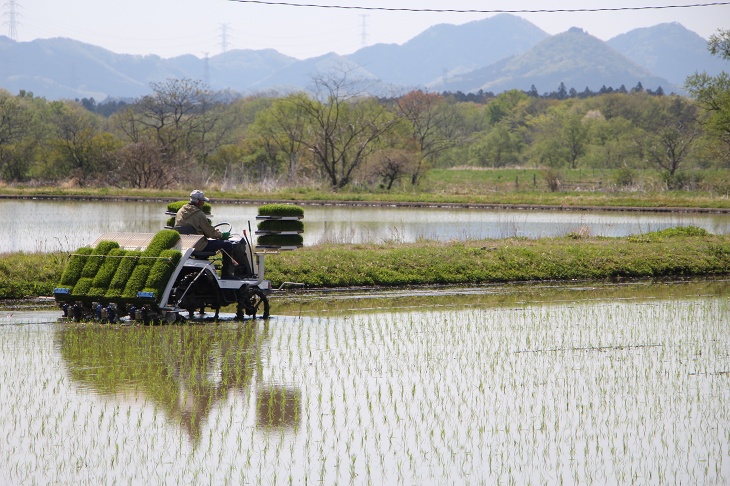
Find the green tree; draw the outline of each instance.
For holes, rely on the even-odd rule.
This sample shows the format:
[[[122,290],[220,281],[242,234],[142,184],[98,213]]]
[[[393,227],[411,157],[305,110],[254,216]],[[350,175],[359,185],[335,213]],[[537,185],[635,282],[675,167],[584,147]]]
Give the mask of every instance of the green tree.
[[[704,72],[689,76],[685,82],[685,86],[701,108],[706,114],[704,125],[707,130],[721,139],[728,148],[730,154],[730,76],[727,72],[723,71],[716,76],[712,76]],[[730,30],[721,30],[710,38],[708,45],[709,51],[725,60],[730,60]]]
[[[590,166],[603,169],[631,168],[635,169],[639,168],[641,161],[641,151],[637,146],[636,141],[641,139],[644,135],[642,130],[633,126],[631,122],[622,117],[614,117],[610,119],[599,117],[591,121],[589,132],[589,142],[587,150],[587,162]]]
[[[305,147],[303,143],[305,133],[309,120],[307,111],[301,108],[307,105],[309,101],[304,93],[295,93],[283,98],[275,100],[269,107],[259,112],[251,128],[251,136],[258,139],[266,150],[272,160],[280,154],[286,159],[287,169],[287,178],[291,183],[295,180],[299,167],[299,162]]]
[[[234,184],[251,182],[250,179],[253,174],[247,169],[245,162],[249,152],[243,143],[226,145],[222,147],[209,157],[209,164],[214,170],[222,185]]]
[[[651,121],[652,113],[656,108],[656,99],[644,93],[612,93],[591,98],[587,100],[587,110],[597,110],[606,120],[610,120],[615,117],[620,117],[630,122],[633,126],[642,127]]]
[[[568,96],[568,91],[564,83],[565,82],[561,82],[556,93],[556,95],[557,99],[562,100],[566,99]]]
[[[730,30],[724,30],[720,29],[718,32],[710,36],[708,43],[708,49],[713,55],[717,55],[726,60],[730,60]]]
[[[589,126],[583,115],[573,110],[570,102],[564,102],[550,110],[546,114],[536,117],[531,121],[534,137],[530,152],[541,163],[553,167],[559,167],[566,164],[571,168],[576,168],[581,157],[585,155],[587,148]]]
[[[486,126],[481,128],[479,133],[472,134],[469,140],[469,162],[494,167],[499,167],[520,162],[523,148],[526,144],[525,137],[529,134],[528,127],[528,122],[534,115],[530,112],[540,105],[541,101],[519,90],[511,90],[500,94],[486,106],[484,113]]]
[[[79,103],[58,101],[50,104],[49,109],[49,115],[54,131],[54,136],[51,141],[54,151],[54,156],[56,176],[72,176],[82,185],[86,184],[87,180],[105,172],[109,169],[107,153],[104,149],[104,140],[97,116],[82,107]]]
[[[513,126],[519,123],[521,118],[532,101],[529,95],[522,91],[514,89],[504,92],[499,95],[492,101],[487,106],[486,112],[487,120],[490,125],[495,125],[507,118]]]
[[[502,121],[494,126],[480,139],[472,145],[472,153],[471,158],[475,159],[479,165],[495,167],[501,167],[519,162],[523,141],[521,136],[510,128],[507,122]]]
[[[696,107],[689,101],[678,96],[661,98],[661,110],[656,113],[651,131],[647,131],[646,137],[643,141],[645,153],[649,163],[664,172],[669,188],[679,188],[683,184],[676,179],[676,174],[691,152],[695,141],[700,136],[700,129],[696,120],[697,116]]]
[[[588,129],[587,125],[583,117],[576,113],[570,113],[564,120],[561,135],[561,140],[566,149],[568,156],[568,160],[570,167],[574,169],[577,167],[578,159],[585,154],[587,145]]]
[[[7,181],[22,181],[27,179],[37,139],[32,134],[34,125],[32,109],[22,97],[14,97],[7,92],[0,90],[0,176]]]
[[[454,112],[455,136],[457,142],[438,154],[430,163],[432,167],[448,167],[470,165],[474,163],[472,159],[473,155],[471,148],[473,144],[481,139],[483,131],[489,128],[485,115],[486,105],[472,102],[465,102],[457,103],[448,97],[446,98]]]

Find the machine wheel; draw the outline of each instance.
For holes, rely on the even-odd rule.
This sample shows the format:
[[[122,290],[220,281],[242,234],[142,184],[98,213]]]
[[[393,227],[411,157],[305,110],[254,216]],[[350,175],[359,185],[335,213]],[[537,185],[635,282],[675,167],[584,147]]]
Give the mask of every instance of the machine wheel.
[[[243,320],[244,314],[255,319],[257,314],[260,314],[261,318],[265,319],[269,318],[270,305],[267,297],[259,287],[252,287],[244,286],[239,291],[238,303],[236,317],[239,320]]]

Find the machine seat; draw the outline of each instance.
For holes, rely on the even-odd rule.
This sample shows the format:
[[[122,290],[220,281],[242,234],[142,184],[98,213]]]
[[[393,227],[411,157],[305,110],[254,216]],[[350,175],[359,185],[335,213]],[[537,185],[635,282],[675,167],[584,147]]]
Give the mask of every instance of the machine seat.
[[[182,235],[197,235],[196,229],[189,225],[183,225],[181,226],[174,226],[173,229]],[[207,259],[213,256],[218,252],[214,251],[194,251],[191,255],[192,258],[199,259]]]
[[[196,234],[196,231],[194,227],[189,225],[183,225],[181,226],[174,226],[173,229],[182,235],[192,235]]]

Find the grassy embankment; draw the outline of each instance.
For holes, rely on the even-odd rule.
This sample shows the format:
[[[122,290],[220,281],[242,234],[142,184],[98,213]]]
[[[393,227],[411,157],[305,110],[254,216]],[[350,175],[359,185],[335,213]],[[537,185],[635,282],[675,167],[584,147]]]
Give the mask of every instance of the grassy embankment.
[[[405,244],[353,245],[320,245],[270,256],[266,262],[267,277],[276,286],[285,281],[301,282],[311,287],[388,286],[443,284],[471,284],[549,280],[681,277],[726,275],[730,273],[730,237],[711,235],[698,228],[680,228],[623,238],[582,238],[577,235],[536,240],[508,239],[461,242],[422,242]],[[67,254],[20,254],[0,255],[0,274],[5,276],[0,283],[0,298],[16,298],[51,295],[67,259]]]
[[[614,207],[643,209],[662,208],[699,208],[730,209],[730,198],[727,191],[719,190],[730,184],[722,182],[728,178],[727,171],[698,171],[706,181],[715,181],[711,186],[715,190],[675,191],[662,190],[656,171],[648,171],[640,177],[644,184],[641,189],[616,189],[611,182],[615,177],[612,170],[561,170],[563,183],[560,191],[552,192],[548,190],[542,171],[538,169],[432,169],[415,189],[407,184],[403,188],[389,191],[350,187],[337,191],[308,187],[282,187],[271,190],[263,190],[261,185],[253,184],[233,190],[222,190],[214,185],[202,188],[215,202],[227,199],[257,202],[274,201],[290,201],[302,204],[326,201],[377,202],[408,204],[516,205],[521,206],[586,207]],[[19,197],[42,196],[91,198],[98,197],[163,200],[178,200],[187,198],[187,190],[124,189],[114,188],[74,188],[2,186],[2,195]]]

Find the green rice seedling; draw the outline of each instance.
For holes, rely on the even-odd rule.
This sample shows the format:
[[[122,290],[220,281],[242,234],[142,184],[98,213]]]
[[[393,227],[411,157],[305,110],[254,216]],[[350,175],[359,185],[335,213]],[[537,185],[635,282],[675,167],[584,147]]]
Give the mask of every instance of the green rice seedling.
[[[286,231],[289,232],[293,231],[296,232],[300,232],[304,231],[304,223],[300,220],[285,220],[273,219],[271,220],[263,220],[258,225],[258,229],[262,231],[282,232]]]
[[[181,258],[181,252],[177,250],[169,250],[164,250],[160,253],[159,258],[155,261],[150,270],[143,291],[152,292],[158,297],[163,293],[169,279]]]
[[[121,297],[126,300],[133,300],[137,298],[138,292],[143,291],[151,270],[152,266],[148,264],[142,264],[142,258],[132,272],[122,292]]]
[[[152,240],[142,254],[139,264],[146,266],[151,266],[154,264],[154,260],[146,257],[158,257],[162,251],[173,248],[176,243],[180,240],[180,235],[177,231],[166,229],[156,233]]]
[[[139,251],[125,251],[121,256],[119,264],[105,296],[110,299],[121,297],[129,279],[137,264],[137,262],[142,253]]]
[[[75,285],[79,278],[80,278],[88,257],[94,250],[90,247],[79,248],[74,254],[72,254],[66,267],[61,277],[60,282],[61,286],[71,286]]]
[[[109,241],[101,241],[88,258],[80,276],[93,279],[96,275],[98,271],[105,259],[104,258],[112,249],[119,248],[119,244],[117,242]]]
[[[105,298],[107,290],[106,288],[97,287],[93,287],[93,282],[92,285],[86,293],[85,296],[92,299],[96,302],[107,300]]]
[[[630,299],[610,299],[590,288],[581,301],[554,299],[545,288],[519,292],[519,304],[504,297],[505,288],[486,288],[497,293],[488,305],[482,301],[459,303],[449,294],[409,308],[395,307],[368,299],[361,308],[288,316],[262,324],[106,329],[86,324],[40,329],[23,326],[0,326],[0,374],[8,401],[0,420],[0,432],[10,438],[0,452],[0,477],[12,477],[18,484],[88,482],[99,476],[120,482],[225,484],[227,480],[310,483],[320,478],[324,483],[423,484],[552,484],[566,481],[584,484],[621,484],[655,478],[657,483],[728,484],[729,474],[724,465],[730,420],[723,393],[727,372],[727,283],[711,298],[701,285],[681,292],[675,284],[671,293],[645,302],[632,282],[626,292]],[[277,419],[287,413],[288,389],[294,390],[291,420]],[[213,378],[220,369],[228,379]],[[24,460],[30,454],[45,461]]]
[[[303,243],[303,238],[300,234],[288,235],[271,234],[269,235],[262,235],[258,237],[257,244],[261,246],[301,246]]]
[[[125,253],[125,250],[118,248],[113,248],[106,256],[93,281],[91,288],[88,293],[89,297],[100,299],[104,297],[115,274],[123,258],[122,258]]]
[[[304,210],[299,206],[288,204],[268,204],[260,207],[259,206],[258,213],[261,216],[293,217],[303,218],[304,214]]]
[[[91,287],[93,280],[92,278],[85,277],[81,277],[74,286],[72,290],[71,295],[75,297],[86,297]]]
[[[189,202],[185,200],[181,201],[172,202],[167,205],[167,211],[175,213],[186,204]],[[207,202],[205,202],[201,210],[206,214],[211,214],[211,205]]]

